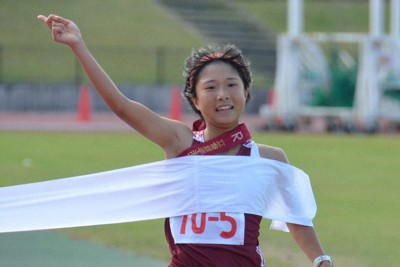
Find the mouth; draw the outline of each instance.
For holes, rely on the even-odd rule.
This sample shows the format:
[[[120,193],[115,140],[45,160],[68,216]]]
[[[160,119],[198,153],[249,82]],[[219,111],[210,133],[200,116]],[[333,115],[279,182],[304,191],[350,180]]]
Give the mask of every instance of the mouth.
[[[218,112],[221,111],[232,110],[233,108],[233,106],[231,105],[223,105],[225,106],[220,106],[216,108],[217,113]]]

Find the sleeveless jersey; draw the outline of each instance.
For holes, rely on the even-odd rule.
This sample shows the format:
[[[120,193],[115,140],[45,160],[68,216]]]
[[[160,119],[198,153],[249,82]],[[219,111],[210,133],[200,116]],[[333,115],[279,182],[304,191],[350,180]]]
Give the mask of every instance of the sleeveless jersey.
[[[178,218],[167,218],[165,221],[165,231],[166,237],[172,257],[169,266],[170,267],[264,267],[265,265],[263,257],[260,250],[258,241],[260,224],[262,217],[250,214],[228,214],[224,212],[218,213],[206,213],[182,216]],[[241,146],[237,155],[260,157],[258,148],[254,141],[249,141]],[[193,133],[194,140],[193,145],[204,141],[203,131]],[[241,234],[238,232],[243,227]],[[222,239],[222,243],[218,241]]]

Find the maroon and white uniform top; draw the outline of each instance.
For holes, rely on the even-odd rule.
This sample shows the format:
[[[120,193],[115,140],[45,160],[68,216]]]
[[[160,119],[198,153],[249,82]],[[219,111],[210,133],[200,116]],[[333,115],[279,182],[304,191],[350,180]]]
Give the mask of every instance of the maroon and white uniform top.
[[[165,220],[165,231],[166,237],[172,256],[169,267],[210,267],[214,266],[223,267],[261,267],[265,266],[264,260],[260,250],[258,241],[260,224],[262,217],[250,214],[221,212],[208,212],[169,218]],[[240,146],[241,147],[237,155],[256,157],[260,157],[258,147],[254,141],[248,141]],[[203,131],[197,131],[193,133],[193,145],[204,142]]]

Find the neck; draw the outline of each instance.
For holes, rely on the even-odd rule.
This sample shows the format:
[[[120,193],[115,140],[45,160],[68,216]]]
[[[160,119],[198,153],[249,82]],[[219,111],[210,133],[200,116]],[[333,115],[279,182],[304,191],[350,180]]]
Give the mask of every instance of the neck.
[[[207,127],[204,131],[204,138],[206,141],[221,135],[232,130],[238,126],[237,124],[235,127],[226,128],[222,129],[209,127],[207,125]]]
[[[209,140],[227,132],[231,131],[240,125],[239,124],[239,123],[232,124],[220,126],[216,126],[211,123],[207,123],[209,124],[206,124],[206,128],[204,130],[204,136],[205,140]]]
[[[234,127],[227,128],[222,129],[224,130],[216,130],[213,126],[209,129],[199,128],[194,128],[198,131],[205,130],[204,136],[205,138],[205,142],[190,147],[181,152],[178,157],[182,156],[193,155],[215,155],[224,152],[231,154],[231,149],[234,150],[240,145],[246,142],[251,139],[250,133],[244,124],[240,124],[233,128]],[[214,131],[209,131],[212,129]]]

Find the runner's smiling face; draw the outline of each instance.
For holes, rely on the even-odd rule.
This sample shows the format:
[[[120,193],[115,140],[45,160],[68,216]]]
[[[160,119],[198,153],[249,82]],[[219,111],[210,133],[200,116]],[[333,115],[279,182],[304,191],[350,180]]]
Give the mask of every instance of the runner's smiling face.
[[[248,90],[245,89],[241,78],[235,68],[229,64],[221,61],[216,61],[206,65],[199,75],[198,81],[196,85],[196,97],[192,98],[192,100],[197,109],[202,113],[207,125],[212,125],[222,127],[235,127],[239,122],[239,118],[244,110],[246,102],[246,98],[248,94]]]

